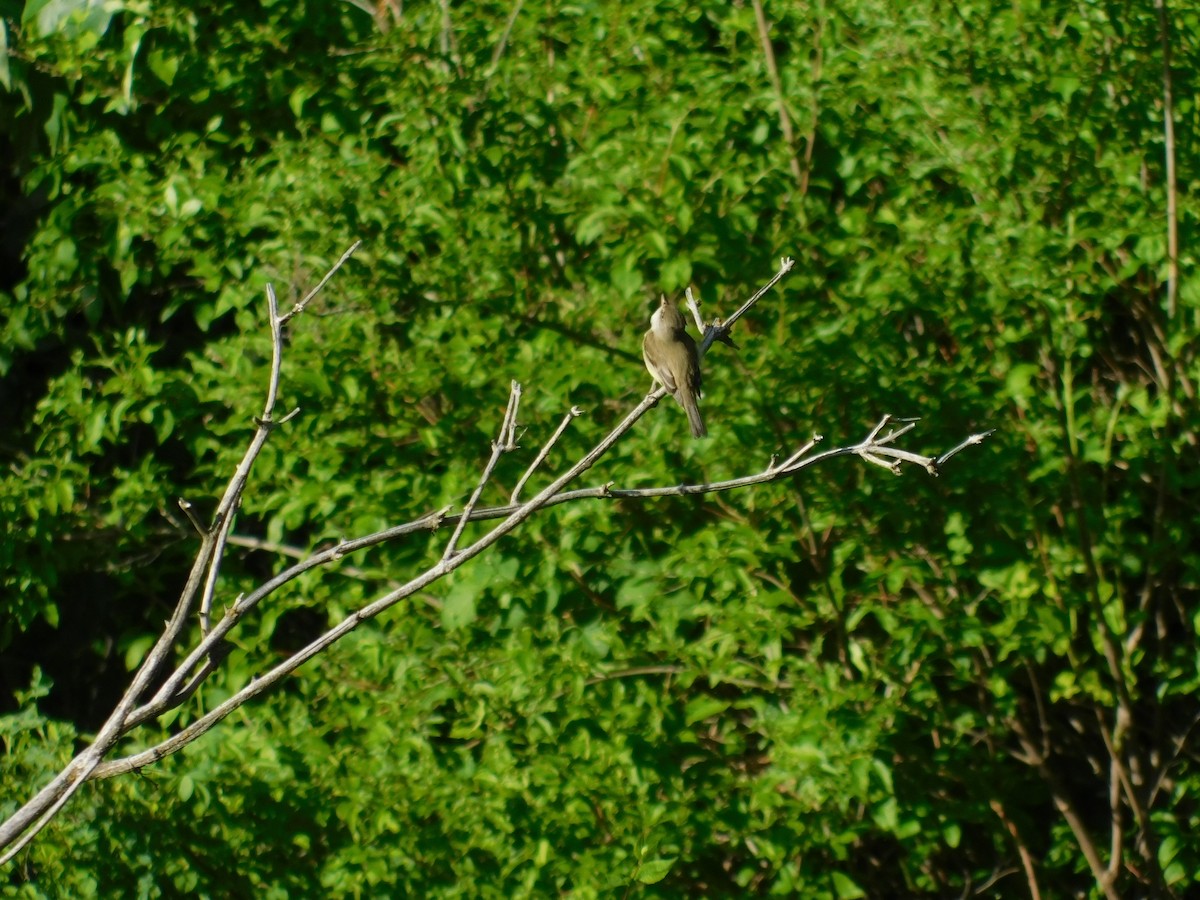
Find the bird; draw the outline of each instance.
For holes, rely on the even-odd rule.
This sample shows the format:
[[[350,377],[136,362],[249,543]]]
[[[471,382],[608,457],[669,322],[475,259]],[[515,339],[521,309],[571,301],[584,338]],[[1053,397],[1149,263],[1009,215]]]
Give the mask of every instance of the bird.
[[[643,339],[643,354],[646,367],[654,380],[665,388],[680,404],[687,414],[692,436],[697,439],[708,435],[697,401],[701,395],[701,377],[697,345],[686,329],[686,320],[677,307],[663,296],[659,306],[651,316],[650,327]]]

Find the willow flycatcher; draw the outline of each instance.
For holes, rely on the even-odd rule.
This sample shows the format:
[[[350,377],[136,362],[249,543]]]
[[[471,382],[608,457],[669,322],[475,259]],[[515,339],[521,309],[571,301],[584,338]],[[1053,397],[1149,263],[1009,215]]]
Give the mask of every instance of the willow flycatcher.
[[[705,437],[707,433],[697,402],[701,394],[701,376],[696,343],[686,330],[686,321],[676,306],[669,303],[664,295],[659,307],[652,315],[650,326],[644,337],[643,348],[645,364],[653,379],[662,385],[683,407],[687,415],[693,438]]]

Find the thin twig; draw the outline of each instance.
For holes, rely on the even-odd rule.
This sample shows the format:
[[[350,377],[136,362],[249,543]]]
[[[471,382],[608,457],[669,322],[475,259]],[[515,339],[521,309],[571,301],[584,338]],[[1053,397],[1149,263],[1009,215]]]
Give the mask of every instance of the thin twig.
[[[276,424],[272,418],[277,401],[281,377],[283,350],[282,323],[273,286],[268,283],[266,289],[272,346],[272,355],[267,394],[261,416],[255,419],[257,430],[250,447],[236,471],[214,517],[214,522],[210,532],[213,544],[199,608],[199,616],[202,633],[207,633],[210,625],[210,614],[221,564],[224,557],[225,542],[230,531],[254,462]],[[300,412],[296,408],[281,421],[286,422]]]
[[[458,542],[485,487],[490,478],[501,455],[515,448],[515,430],[516,418],[522,390],[519,383],[514,380],[511,384],[508,404],[500,430],[498,439],[492,443],[492,453],[470,498],[445,548],[442,558],[443,563],[455,555]]]
[[[283,349],[282,321],[279,315],[278,304],[273,285],[268,283],[266,287],[268,306],[268,320],[271,334],[272,348],[272,356],[268,390],[261,418],[263,422],[270,423],[277,400],[281,376]]]
[[[1167,318],[1174,319],[1177,309],[1179,248],[1178,241],[1177,185],[1176,181],[1174,115],[1171,71],[1172,53],[1170,39],[1170,24],[1167,0],[1155,0],[1155,7],[1158,13],[1160,37],[1163,55],[1164,150],[1165,156],[1168,241]]]
[[[10,845],[0,857],[0,866],[7,864],[39,834],[83,785],[100,762],[100,757],[96,756],[86,764],[80,766],[77,774],[65,786],[55,800],[35,822]]]
[[[1031,854],[1021,837],[1016,825],[1007,815],[1002,803],[998,799],[993,799],[988,803],[1014,841],[1024,870],[1031,900],[1040,900],[1041,896],[1036,876],[1036,872]]]
[[[800,459],[808,453],[819,443],[825,439],[822,434],[814,434],[809,441],[796,451],[781,464],[777,463],[773,457],[767,471],[787,470],[790,475],[794,470],[794,466]]]
[[[779,269],[771,279],[757,291],[731,316],[719,325],[709,326],[706,330],[699,349],[702,356],[712,344],[723,335],[728,336],[736,322],[751,308],[795,266],[795,260],[784,256],[781,260]]]
[[[685,291],[686,301],[686,306],[692,313],[695,325],[697,329],[697,333],[703,335],[705,331],[704,325],[700,309],[699,301],[695,299],[691,286],[688,286]]]
[[[902,436],[913,430],[921,419],[917,417],[899,418],[893,417],[889,417],[889,422],[896,422],[900,423],[900,427],[890,429],[887,434],[882,437],[873,436],[872,441],[879,445],[885,445],[893,442]]]
[[[152,700],[133,708],[158,673],[186,622],[192,600],[204,582],[218,543],[223,549],[253,462],[273,428],[272,409],[278,394],[278,366],[273,358],[267,403],[250,446],[225,490],[211,526],[202,536],[202,546],[173,616],[116,709],[90,746],[0,828],[0,846],[8,845],[62,798],[80,780],[116,775],[147,765],[187,745],[241,706],[268,689],[363,623],[417,593],[482,553],[543,508],[586,497],[613,498],[709,493],[782,478],[834,456],[869,453],[902,462],[928,459],[885,445],[897,436],[892,432],[880,439],[878,428],[867,441],[808,457],[811,443],[797,452],[782,467],[773,460],[769,471],[727,482],[626,491],[614,490],[611,485],[567,492],[563,490],[601,459],[666,393],[661,387],[648,394],[597,444],[530,500],[492,509],[478,509],[478,500],[500,453],[515,449],[520,386],[515,383],[490,463],[463,512],[451,517],[445,509],[366,537],[343,541],[308,557],[232,603],[159,687]],[[169,738],[137,755],[101,763],[123,733],[182,702],[214,667],[228,636],[245,614],[285,584],[308,571],[362,549],[415,531],[435,529],[454,519],[455,532],[442,559],[427,570],[345,617],[342,621]],[[706,349],[794,266],[787,258],[773,278],[736,312],[726,325],[707,328],[702,346]],[[457,548],[467,522],[499,518],[496,525],[466,547]],[[329,275],[287,316],[273,315],[273,342],[284,322],[301,310],[327,280]],[[330,272],[336,271],[356,248],[351,248]]]
[[[293,318],[303,312],[308,303],[315,298],[328,282],[340,269],[343,265],[357,250],[363,242],[359,240],[352,244],[312,290],[287,313],[282,316],[279,323],[282,327]]]
[[[807,195],[817,134],[817,128],[820,117],[820,100],[819,87],[822,76],[823,60],[824,6],[820,3],[813,35],[813,63],[810,79],[812,99],[811,103],[809,128],[805,140],[804,163],[799,192],[802,198]]]
[[[877,437],[880,431],[892,421],[893,417],[889,414],[885,414],[880,421],[868,435],[864,443],[873,443]]]
[[[228,545],[275,554],[298,560],[306,559],[311,551],[305,547],[268,540],[251,535],[239,534],[230,534],[226,541]],[[337,575],[359,580],[372,580],[384,582],[394,587],[399,585],[394,580],[353,565],[346,565],[336,568]]]
[[[177,502],[179,507],[188,519],[197,533],[203,537],[207,532],[207,528],[199,519],[195,512],[193,504],[183,498],[178,498]]]
[[[510,504],[516,504],[522,490],[530,478],[546,458],[552,448],[572,421],[584,412],[578,407],[573,405],[549,439],[543,446],[533,461],[518,481],[510,496]]]
[[[723,482],[625,490],[612,489],[609,485],[567,492],[560,490],[602,456],[666,392],[661,388],[641,401],[601,443],[537,496],[519,505],[477,510],[450,517],[443,510],[411,523],[331,548],[282,573],[236,604],[189,656],[154,701],[161,704],[178,689],[169,687],[176,677],[204,657],[208,645],[222,639],[244,613],[288,581],[321,564],[404,533],[434,528],[450,519],[477,521],[484,518],[503,518],[502,522],[474,543],[414,579],[347,617],[338,625],[166,741],[139,754],[105,763],[97,769],[95,777],[110,777],[149,765],[190,743],[229,714],[358,626],[449,573],[485,550],[540,509],[587,497],[613,499],[690,495],[732,490],[756,484],[778,480],[831,458],[859,453],[864,444],[838,448],[798,461],[793,465]],[[141,709],[135,714],[142,720]]]
[[[503,55],[519,14],[524,4],[524,0],[516,0],[510,13],[500,39],[493,53],[486,77],[489,81],[496,70]]]
[[[990,429],[986,431],[970,435],[959,444],[934,460],[934,467],[939,470],[944,464],[948,460],[970,446],[980,444],[988,437],[995,432],[996,429]]]
[[[162,632],[143,660],[126,690],[103,725],[98,729],[90,745],[63,768],[61,772],[0,825],[0,847],[9,848],[0,859],[0,865],[12,858],[14,842],[24,845],[45,826],[52,816],[48,811],[60,808],[81,783],[94,775],[104,757],[128,729],[128,720],[138,700],[158,676],[188,620],[195,598],[203,583],[216,545],[215,534],[237,506],[251,465],[271,430],[260,426],[234,476],[227,485],[214,517],[214,527],[202,530],[201,545],[175,607]],[[171,677],[181,683],[191,668],[182,674],[177,670]],[[354,244],[334,268],[334,272],[358,245]],[[215,646],[215,639],[205,650],[210,652]],[[186,514],[189,505],[180,504]]]
[[[790,116],[787,111],[786,101],[769,32],[769,28],[761,0],[752,0],[759,35],[765,58],[768,73],[779,109],[780,126],[788,152],[789,166],[799,188],[804,188],[804,178],[802,169],[795,151],[795,137]]]

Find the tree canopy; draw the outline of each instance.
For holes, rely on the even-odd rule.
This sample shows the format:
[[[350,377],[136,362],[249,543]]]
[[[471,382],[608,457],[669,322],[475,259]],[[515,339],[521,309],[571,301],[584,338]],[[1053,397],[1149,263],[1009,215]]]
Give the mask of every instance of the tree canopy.
[[[550,472],[587,450],[649,387],[639,348],[653,303],[693,287],[707,315],[727,315],[789,255],[797,268],[703,363],[708,440],[691,441],[681,409],[665,401],[591,474],[624,487],[736,478],[812,435],[855,441],[885,413],[923,418],[912,437],[931,454],[994,426],[990,442],[951,461],[937,480],[839,459],[778,483],[727,494],[554,507],[414,601],[371,621],[183,752],[131,776],[92,782],[7,871],[6,895],[643,896],[1185,896],[1200,876],[1197,464],[1200,283],[1194,273],[1200,12],[1182,5],[1045,0],[569,3],[227,2],[0,0],[0,394],[5,414],[0,481],[0,820],[54,774],[105,717],[174,606],[198,543],[175,498],[210,513],[253,430],[272,353],[263,288],[295,303],[354,240],[363,245],[304,315],[289,323],[281,403],[302,413],[275,432],[255,466],[217,598],[227,604],[310,550],[468,500],[503,415],[510,379],[523,382],[525,443],[536,448],[573,404],[583,410],[547,459]],[[179,729],[251,681],[263,667],[440,554],[445,532],[389,542],[302,581],[248,618],[218,672],[160,731]],[[500,459],[488,499],[499,503],[531,460],[514,453]]]

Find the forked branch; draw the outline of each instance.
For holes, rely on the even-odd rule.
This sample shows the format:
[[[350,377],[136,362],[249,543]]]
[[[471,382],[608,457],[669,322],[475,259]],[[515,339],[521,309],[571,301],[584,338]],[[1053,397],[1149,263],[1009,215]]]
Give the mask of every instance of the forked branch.
[[[518,498],[571,421],[582,413],[574,406],[541,447],[504,506],[479,507],[479,501],[501,455],[518,450],[517,433],[521,385],[512,383],[507,409],[479,481],[461,512],[452,515],[449,508],[426,514],[410,522],[340,543],[305,558],[248,594],[237,596],[216,621],[211,621],[221,559],[229,542],[230,530],[254,462],[273,429],[298,413],[295,409],[278,421],[273,418],[282,364],[282,325],[301,311],[358,246],[351,247],[312,292],[286,314],[280,315],[273,290],[267,289],[273,355],[263,414],[255,420],[256,432],[225,491],[211,525],[201,528],[201,548],[174,614],[95,741],[0,828],[0,847],[8,847],[0,862],[8,861],[51,819],[85,780],[134,771],[179,750],[369,619],[421,591],[485,551],[541,509],[585,499],[627,499],[722,492],[775,481],[833,457],[855,455],[898,472],[905,462],[935,474],[956,453],[984,439],[990,432],[977,433],[938,457],[929,457],[898,448],[893,444],[915,426],[915,420],[884,417],[861,442],[816,453],[820,435],[796,448],[782,463],[774,457],[758,472],[720,482],[619,490],[610,481],[594,487],[567,489],[610,450],[667,392],[660,386],[638,402],[608,434],[530,499]],[[300,575],[365,549],[420,531],[428,531],[452,524],[454,528],[437,563],[357,610],[304,647],[262,673],[243,688],[169,738],[139,753],[104,762],[122,736],[185,702],[222,661],[230,634],[247,613]],[[728,342],[732,326],[793,268],[793,261],[785,258],[772,278],[724,322],[717,320],[704,329],[701,353],[718,340]],[[182,650],[183,627],[194,613],[200,621],[199,637],[189,650]],[[472,541],[463,544],[467,524],[487,521],[495,523]],[[183,656],[169,675],[161,674],[172,654]],[[150,687],[157,680],[158,688],[147,698]]]

